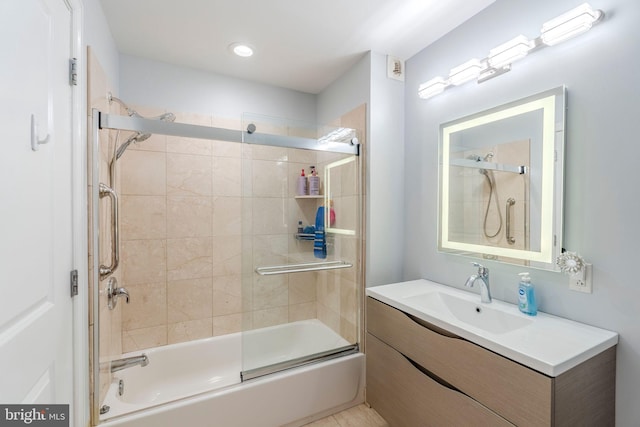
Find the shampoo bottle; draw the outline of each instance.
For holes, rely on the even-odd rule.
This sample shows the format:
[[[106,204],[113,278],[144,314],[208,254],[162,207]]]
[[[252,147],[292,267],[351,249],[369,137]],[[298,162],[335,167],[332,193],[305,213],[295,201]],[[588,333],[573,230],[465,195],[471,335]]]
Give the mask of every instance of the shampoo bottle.
[[[301,174],[298,178],[297,185],[297,191],[296,191],[299,196],[303,196],[308,194],[308,189],[307,178],[305,175],[304,169],[302,169]]]
[[[309,178],[309,194],[312,195],[319,195],[320,193],[320,178],[317,174],[315,167],[316,166],[310,166],[311,174]]]
[[[535,316],[537,313],[537,305],[535,295],[534,287],[531,283],[528,271],[523,273],[519,273],[521,279],[519,283],[518,294],[518,303],[520,311],[528,315]]]

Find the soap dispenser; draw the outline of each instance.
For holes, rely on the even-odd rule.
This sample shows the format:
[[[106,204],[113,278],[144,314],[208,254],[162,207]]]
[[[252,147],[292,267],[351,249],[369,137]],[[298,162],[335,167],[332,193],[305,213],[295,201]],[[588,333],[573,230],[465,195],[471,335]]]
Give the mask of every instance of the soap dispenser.
[[[518,304],[520,311],[528,315],[533,316],[537,315],[537,305],[535,295],[534,287],[531,283],[531,280],[528,272],[518,273],[521,277],[519,284],[518,293]]]

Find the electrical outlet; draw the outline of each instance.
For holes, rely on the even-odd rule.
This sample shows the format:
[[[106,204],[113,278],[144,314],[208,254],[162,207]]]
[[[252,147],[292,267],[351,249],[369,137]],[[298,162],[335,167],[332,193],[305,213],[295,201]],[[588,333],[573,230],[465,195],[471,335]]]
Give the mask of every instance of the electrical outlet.
[[[569,281],[569,288],[572,290],[587,293],[592,293],[592,264],[585,264],[585,267],[583,271],[583,274],[571,275]]]

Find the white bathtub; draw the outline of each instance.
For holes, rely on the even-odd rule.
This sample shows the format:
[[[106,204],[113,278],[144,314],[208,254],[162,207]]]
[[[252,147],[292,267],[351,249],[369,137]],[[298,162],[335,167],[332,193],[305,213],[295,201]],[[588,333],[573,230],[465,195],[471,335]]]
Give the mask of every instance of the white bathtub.
[[[287,370],[241,383],[240,372],[348,345],[346,341],[321,322],[314,319],[250,331],[160,347],[145,350],[150,362],[146,367],[135,367],[116,372],[103,404],[110,407],[110,411],[101,416],[101,423],[110,426],[146,427],[205,426],[233,427],[299,425],[329,413],[363,402],[364,355],[360,353]],[[124,380],[124,394],[118,395],[118,380]],[[127,357],[144,353],[139,351],[122,356]]]

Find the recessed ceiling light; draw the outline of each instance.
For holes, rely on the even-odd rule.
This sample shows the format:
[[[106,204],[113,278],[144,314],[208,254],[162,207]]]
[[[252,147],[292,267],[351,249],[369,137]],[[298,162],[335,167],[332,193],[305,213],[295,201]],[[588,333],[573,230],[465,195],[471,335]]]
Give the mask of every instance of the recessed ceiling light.
[[[230,51],[234,53],[236,55],[242,57],[248,57],[252,56],[254,52],[252,47],[246,44],[242,43],[234,43],[229,46]]]

